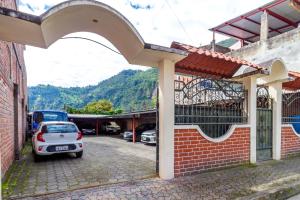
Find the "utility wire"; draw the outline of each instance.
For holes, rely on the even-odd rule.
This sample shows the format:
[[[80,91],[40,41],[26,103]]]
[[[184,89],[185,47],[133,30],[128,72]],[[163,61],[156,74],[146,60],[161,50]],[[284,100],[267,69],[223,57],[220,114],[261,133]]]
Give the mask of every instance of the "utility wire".
[[[185,33],[187,37],[188,37],[191,42],[193,42],[193,41],[186,30],[184,26],[177,15],[176,14],[174,10],[172,8],[168,1],[169,0],[165,0],[166,4],[167,4],[171,11],[174,15],[177,20],[177,21],[182,29]]]
[[[88,38],[76,36],[77,37],[73,36],[67,36],[69,37],[64,37],[59,39],[81,39],[90,41],[98,44],[110,50],[111,51],[120,55],[122,55],[121,53],[111,48],[106,45],[103,44],[99,42]]]

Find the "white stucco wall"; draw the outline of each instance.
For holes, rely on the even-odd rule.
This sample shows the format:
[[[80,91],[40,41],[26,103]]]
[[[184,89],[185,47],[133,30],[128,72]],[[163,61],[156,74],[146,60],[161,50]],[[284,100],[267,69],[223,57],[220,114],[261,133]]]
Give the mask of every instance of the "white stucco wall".
[[[296,71],[300,72],[300,27],[291,31],[282,34],[272,38],[270,38],[265,42],[257,42],[249,45],[237,50],[233,51],[228,54],[234,57],[238,57],[257,64],[276,58],[281,58],[289,71]]]

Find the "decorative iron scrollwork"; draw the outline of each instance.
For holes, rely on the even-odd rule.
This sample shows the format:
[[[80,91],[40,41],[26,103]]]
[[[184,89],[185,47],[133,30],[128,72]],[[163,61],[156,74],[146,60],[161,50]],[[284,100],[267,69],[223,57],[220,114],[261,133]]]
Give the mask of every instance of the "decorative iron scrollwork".
[[[270,96],[268,87],[264,86],[258,86],[257,89],[257,108],[264,108],[268,109],[272,107],[272,98]]]
[[[190,77],[179,80],[175,80],[175,124],[198,124],[204,132],[209,136],[213,138],[220,137],[225,134],[232,124],[239,124],[247,122],[246,110],[245,108],[247,92],[241,83],[231,81],[208,79],[200,77]]]
[[[282,99],[282,123],[291,124],[293,124],[296,131],[300,133],[300,90],[283,90]]]

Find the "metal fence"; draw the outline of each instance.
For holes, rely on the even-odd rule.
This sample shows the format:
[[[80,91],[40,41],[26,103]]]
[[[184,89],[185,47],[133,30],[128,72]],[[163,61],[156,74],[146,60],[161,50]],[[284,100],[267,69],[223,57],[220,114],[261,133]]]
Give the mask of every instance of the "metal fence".
[[[296,91],[288,90],[283,90],[282,99],[282,123],[287,124],[299,124],[300,127],[300,90],[294,90]]]
[[[188,125],[186,124],[198,125],[207,136],[214,138],[218,138],[225,134],[232,124],[242,124],[247,123],[246,105],[247,105],[246,99],[247,92],[241,83],[223,80],[216,80],[197,77],[185,77],[175,81],[175,124],[180,125]]]

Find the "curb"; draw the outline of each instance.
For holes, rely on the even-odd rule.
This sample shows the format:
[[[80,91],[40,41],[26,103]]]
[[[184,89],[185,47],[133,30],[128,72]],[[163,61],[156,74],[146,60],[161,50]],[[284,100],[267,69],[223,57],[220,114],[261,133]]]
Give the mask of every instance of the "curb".
[[[268,199],[277,200],[285,200],[296,195],[300,193],[300,181],[298,181],[285,187],[280,188],[267,191],[263,192],[259,192],[252,195],[239,198],[236,199],[241,200],[270,200]]]

